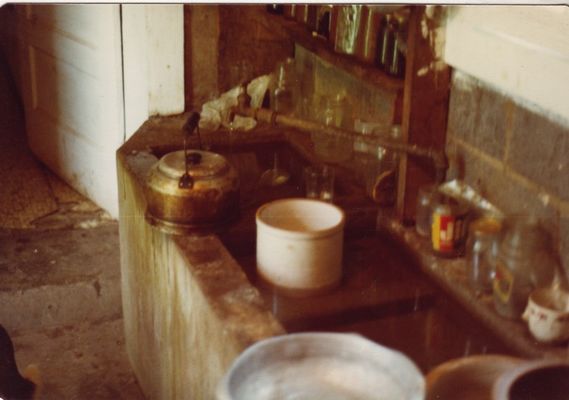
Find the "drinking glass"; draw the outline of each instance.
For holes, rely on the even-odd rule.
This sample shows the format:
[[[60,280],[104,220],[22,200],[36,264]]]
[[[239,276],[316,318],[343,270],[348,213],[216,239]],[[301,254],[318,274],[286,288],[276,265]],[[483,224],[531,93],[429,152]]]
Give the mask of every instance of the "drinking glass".
[[[306,197],[308,198],[317,199],[329,202],[332,202],[334,195],[334,169],[330,166],[324,165],[322,166],[313,166],[305,168],[304,174],[305,174]]]
[[[430,237],[431,227],[431,214],[433,205],[439,195],[437,185],[433,184],[429,184],[420,187],[418,192],[416,208],[416,230],[418,234],[424,237]]]

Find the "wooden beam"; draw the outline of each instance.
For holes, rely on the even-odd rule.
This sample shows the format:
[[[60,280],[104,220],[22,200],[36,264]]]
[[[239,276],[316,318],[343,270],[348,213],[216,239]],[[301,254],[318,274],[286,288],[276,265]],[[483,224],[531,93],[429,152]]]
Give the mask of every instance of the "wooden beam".
[[[436,35],[441,35],[442,31],[437,24],[436,19],[427,17],[425,13],[425,6],[414,6],[411,10],[409,25],[405,80],[402,115],[402,126],[403,138],[407,143],[443,150],[445,146],[450,82],[450,68],[439,60],[435,46],[437,41]],[[397,203],[397,216],[405,223],[413,222],[415,217],[415,207],[418,187],[435,181],[435,168],[429,160],[421,159],[415,157],[402,155],[400,162]]]

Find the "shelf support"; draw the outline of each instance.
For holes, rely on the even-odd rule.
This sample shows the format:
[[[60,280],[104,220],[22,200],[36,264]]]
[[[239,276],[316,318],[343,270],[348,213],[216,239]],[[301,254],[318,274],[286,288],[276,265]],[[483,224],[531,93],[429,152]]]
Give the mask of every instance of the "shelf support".
[[[404,86],[402,116],[402,132],[404,142],[411,146],[416,145],[420,147],[431,148],[438,152],[444,153],[446,138],[446,132],[450,85],[450,67],[439,61],[436,53],[434,36],[442,34],[434,19],[428,18],[425,12],[426,8],[422,5],[411,7],[408,36],[406,67]],[[400,162],[397,202],[396,206],[398,219],[406,223],[414,222],[415,217],[416,197],[420,186],[434,182],[436,174],[433,164],[425,163],[424,159],[408,157],[404,155]],[[422,24],[426,27],[426,32],[422,28]]]

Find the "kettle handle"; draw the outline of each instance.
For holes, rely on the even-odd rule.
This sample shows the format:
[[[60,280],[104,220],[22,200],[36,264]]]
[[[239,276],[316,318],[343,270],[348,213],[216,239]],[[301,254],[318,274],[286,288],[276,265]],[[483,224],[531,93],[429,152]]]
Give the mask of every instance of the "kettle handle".
[[[179,188],[187,188],[192,189],[194,182],[192,178],[189,173],[189,166],[195,158],[188,154],[188,148],[187,143],[189,136],[193,134],[194,130],[197,130],[198,138],[198,147],[201,151],[202,146],[201,143],[201,137],[199,131],[199,125],[200,115],[198,112],[192,111],[189,116],[183,127],[183,131],[184,137],[183,142],[184,152],[185,166],[185,170],[184,174],[180,178],[178,184]],[[199,155],[199,153],[194,153],[194,155]],[[199,160],[196,161],[199,163]]]

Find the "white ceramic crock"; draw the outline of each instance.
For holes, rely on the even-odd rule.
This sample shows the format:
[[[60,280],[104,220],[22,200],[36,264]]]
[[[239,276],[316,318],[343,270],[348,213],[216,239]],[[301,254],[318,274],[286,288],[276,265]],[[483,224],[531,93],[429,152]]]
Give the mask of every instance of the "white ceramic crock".
[[[342,275],[343,231],[345,221],[344,211],[334,205],[321,201],[297,198],[290,198],[267,203],[259,208],[256,215],[257,231],[257,271],[261,278],[273,285],[285,294],[302,297],[324,292],[336,286],[340,282]]]

